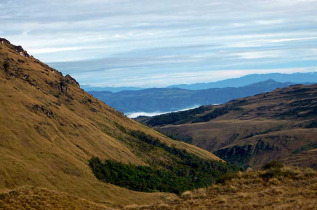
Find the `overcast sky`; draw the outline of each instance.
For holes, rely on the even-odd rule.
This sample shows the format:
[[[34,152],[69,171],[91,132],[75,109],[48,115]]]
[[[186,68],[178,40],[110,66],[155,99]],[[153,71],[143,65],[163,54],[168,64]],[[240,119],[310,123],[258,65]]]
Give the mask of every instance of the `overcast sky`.
[[[29,53],[66,74],[70,74],[74,77],[83,85],[98,86],[121,86],[160,87],[173,84],[207,82],[254,73],[282,72],[286,73],[315,71],[317,67],[317,0],[158,0],[13,0],[0,0],[0,37],[6,38],[14,44],[23,46]]]

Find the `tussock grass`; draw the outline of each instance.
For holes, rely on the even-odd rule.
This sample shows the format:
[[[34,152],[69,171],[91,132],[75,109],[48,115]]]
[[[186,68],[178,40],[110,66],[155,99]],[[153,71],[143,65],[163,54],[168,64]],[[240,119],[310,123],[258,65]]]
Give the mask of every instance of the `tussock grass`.
[[[273,177],[267,180],[263,178],[263,174],[267,173],[271,169],[261,170],[252,170],[240,173],[240,175],[221,184],[213,185],[209,187],[193,191],[186,191],[178,198],[172,201],[167,202],[163,204],[159,203],[148,206],[136,206],[132,209],[317,209],[317,172],[311,169],[303,169],[291,167],[280,167],[281,174],[276,177]],[[289,174],[295,175],[290,177]]]
[[[70,210],[79,209],[77,210],[84,209],[98,210],[107,209],[112,209],[103,205],[94,203],[84,199],[79,198],[75,196],[72,196],[66,193],[59,192],[43,188],[29,187],[28,185],[27,187],[23,187],[0,194],[0,209],[14,210],[19,209],[35,209],[39,210],[54,209],[61,209]]]

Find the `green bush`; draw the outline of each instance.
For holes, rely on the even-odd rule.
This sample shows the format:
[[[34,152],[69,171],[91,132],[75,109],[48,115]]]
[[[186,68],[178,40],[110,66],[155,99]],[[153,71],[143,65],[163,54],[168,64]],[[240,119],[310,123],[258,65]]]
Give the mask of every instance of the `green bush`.
[[[166,170],[155,170],[150,167],[142,166],[137,166],[129,164],[124,164],[111,160],[106,160],[102,163],[98,158],[92,158],[89,163],[89,164],[97,178],[105,182],[110,183],[133,190],[140,191],[150,192],[161,191],[166,192],[181,193],[187,189],[191,189],[194,187],[190,180],[185,177],[181,177],[170,171]]]
[[[203,159],[184,150],[173,147],[170,147],[156,138],[139,131],[128,131],[129,135],[149,145],[165,150],[173,160],[163,165],[147,167],[123,164],[112,160],[106,160],[103,162],[98,158],[94,157],[89,161],[89,165],[96,177],[100,180],[133,190],[149,192],[157,191],[179,193],[196,188],[206,187],[216,182],[217,178],[227,173],[233,173],[239,171],[239,168],[233,165],[219,161]]]

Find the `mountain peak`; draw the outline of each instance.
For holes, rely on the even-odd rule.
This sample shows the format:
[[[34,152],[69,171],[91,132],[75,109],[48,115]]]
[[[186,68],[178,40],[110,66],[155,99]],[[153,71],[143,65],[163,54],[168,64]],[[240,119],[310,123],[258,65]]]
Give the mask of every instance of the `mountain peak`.
[[[271,87],[273,86],[277,88],[281,86],[284,87],[289,86],[295,84],[291,82],[279,82],[273,79],[269,79],[262,81],[258,82],[245,86],[246,87],[257,87],[262,86],[260,87],[264,86]]]

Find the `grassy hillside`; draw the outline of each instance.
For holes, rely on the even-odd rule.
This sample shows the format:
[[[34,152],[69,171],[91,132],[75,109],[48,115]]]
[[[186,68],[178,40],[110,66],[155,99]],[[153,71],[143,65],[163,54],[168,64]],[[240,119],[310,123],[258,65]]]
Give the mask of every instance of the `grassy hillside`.
[[[317,85],[297,85],[250,97],[238,99],[219,106],[204,106],[192,110],[162,115],[149,118],[139,118],[138,120],[175,139],[190,143],[214,153],[225,160],[246,167],[257,167],[271,160],[276,159],[295,165],[303,165],[315,168],[317,167],[316,153],[317,143]]]
[[[211,186],[190,191],[185,192],[179,196],[170,197],[150,205],[143,205],[131,204],[123,209],[222,209],[315,209],[317,205],[317,197],[316,193],[317,187],[317,172],[311,169],[305,169],[290,167],[284,167],[280,168],[271,164],[269,168],[258,170],[251,170],[233,175],[223,177],[222,182]],[[26,186],[14,190],[10,190],[0,194],[0,209],[71,209],[113,209],[105,205],[94,203],[90,201],[73,196],[69,194],[44,188]]]
[[[126,117],[82,90],[77,82],[69,75],[65,76],[29,55],[20,47],[15,46],[2,39],[0,43],[0,169],[0,193],[27,185],[40,187],[63,192],[95,202],[104,204],[110,207],[120,207],[131,203],[142,204],[150,203],[175,196],[167,193],[152,193],[136,192],[100,181],[96,178],[88,164],[89,160],[93,157],[97,157],[103,160],[111,160],[126,164],[132,164],[138,166],[146,166],[157,169],[171,165],[181,165],[182,163],[178,157],[168,151],[144,141],[137,136],[132,136],[131,132],[140,132],[155,139],[170,148],[176,148],[188,154],[193,155],[201,160],[216,161],[221,160],[214,155],[197,147],[173,140]]]
[[[155,209],[159,210],[168,209],[316,209],[317,203],[317,197],[316,193],[317,187],[317,179],[316,172],[310,169],[305,170],[287,167],[285,167],[280,170],[280,174],[268,179],[264,178],[266,174],[276,170],[277,169],[272,169],[256,171],[250,171],[242,173],[230,180],[225,181],[225,183],[215,185],[190,192],[190,191],[183,193],[181,197],[167,202],[163,202],[148,206],[131,206],[125,209]]]

